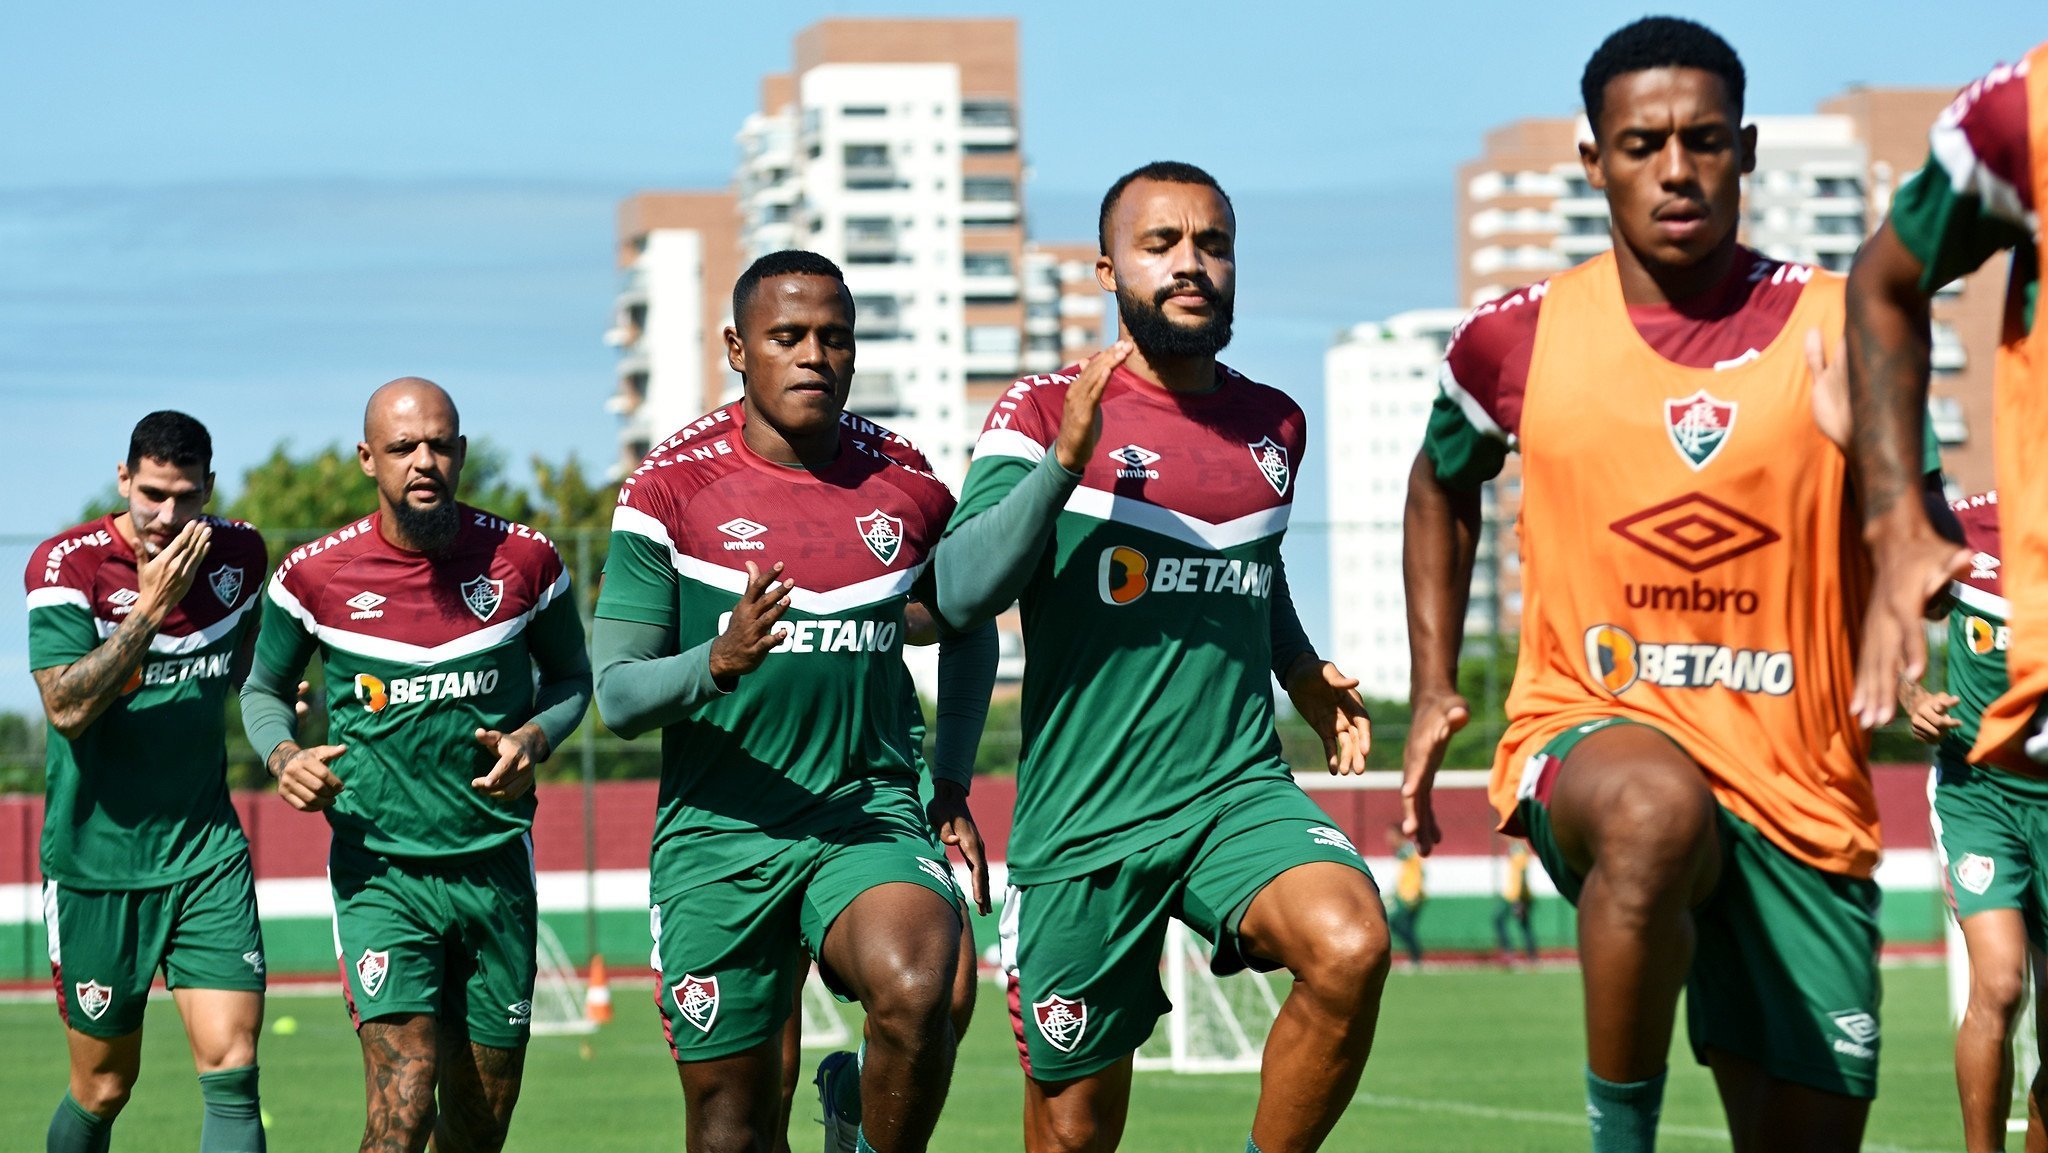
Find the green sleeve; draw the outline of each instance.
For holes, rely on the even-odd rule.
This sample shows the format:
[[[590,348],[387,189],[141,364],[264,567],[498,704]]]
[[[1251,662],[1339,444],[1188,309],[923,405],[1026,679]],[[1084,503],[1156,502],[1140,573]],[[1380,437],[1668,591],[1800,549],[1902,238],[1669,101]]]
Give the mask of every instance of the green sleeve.
[[[1285,673],[1302,654],[1314,652],[1314,647],[1301,623],[1292,600],[1285,573],[1284,559],[1276,558],[1274,566],[1274,581],[1271,602],[1271,672],[1284,683]]]
[[[1504,467],[1509,448],[1507,443],[1478,429],[1449,395],[1440,392],[1432,406],[1423,447],[1438,479],[1451,489],[1471,492],[1499,475]]]
[[[939,641],[938,692],[932,773],[935,779],[951,781],[969,789],[980,738],[984,729],[999,656],[997,629],[991,620],[968,632],[943,632]]]
[[[589,707],[593,691],[591,664],[572,589],[566,589],[534,617],[527,628],[527,645],[540,674],[534,714],[530,719],[544,734],[551,750],[560,746],[574,731]]]
[[[87,655],[100,643],[91,612],[83,603],[83,594],[78,594],[76,602],[37,604],[36,594],[31,594],[29,614],[29,668],[33,670],[71,665]],[[68,598],[73,595],[68,589],[58,594]]]
[[[317,647],[317,641],[294,616],[266,592],[263,602],[254,661],[240,694],[244,728],[253,749],[266,761],[279,744],[296,739],[296,683]]]
[[[1017,600],[1035,569],[1059,514],[1081,478],[1063,467],[1050,451],[1035,464],[1018,457],[1003,456],[977,461],[971,468],[961,502],[934,553],[938,614],[959,629],[991,620]]]
[[[679,577],[671,562],[668,544],[631,531],[615,530],[611,533],[609,550],[594,616],[673,628],[678,618]]]
[[[1952,176],[1936,156],[1930,154],[1923,168],[1897,190],[1891,203],[1888,219],[1896,236],[1924,267],[1919,289],[1929,296],[1956,279],[1975,270],[1996,253],[2031,241],[2031,237],[2019,225],[1989,212],[1982,196],[1957,190]]]
[[[699,706],[724,694],[709,671],[710,640],[677,654],[674,628],[600,615],[594,623],[592,641],[596,670],[596,702],[607,727],[629,739],[686,718]]]

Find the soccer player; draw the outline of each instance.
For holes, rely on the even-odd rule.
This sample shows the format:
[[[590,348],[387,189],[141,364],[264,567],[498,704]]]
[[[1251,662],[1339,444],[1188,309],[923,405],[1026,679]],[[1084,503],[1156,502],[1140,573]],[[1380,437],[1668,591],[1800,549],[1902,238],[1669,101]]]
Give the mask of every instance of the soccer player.
[[[1291,1152],[1319,1147],[1349,1101],[1369,1052],[1389,959],[1385,915],[1362,857],[1293,781],[1275,733],[1270,678],[1276,675],[1324,741],[1331,772],[1363,772],[1369,735],[1356,683],[1314,653],[1289,599],[1280,550],[1306,442],[1306,419],[1291,398],[1219,364],[1234,308],[1236,219],[1230,201],[1212,176],[1183,162],[1153,162],[1115,181],[1100,205],[1098,283],[1115,294],[1127,338],[1066,372],[1020,379],[990,410],[956,516],[939,550],[939,613],[953,621],[989,619],[1020,597],[1029,662],[1023,688],[1024,747],[1004,913],[1012,1011],[1026,1073],[1024,1139],[1030,1151],[1115,1149],[1128,1114],[1133,1054],[1168,1008],[1158,968],[1169,916],[1181,919],[1213,943],[1216,973],[1287,968],[1295,981],[1264,1047],[1261,1094],[1246,1149]]]
[[[1512,842],[1507,857],[1493,921],[1501,964],[1510,966],[1518,955],[1511,942],[1510,925],[1517,926],[1523,944],[1521,955],[1532,965],[1538,957],[1531,921],[1533,893],[1528,883],[1529,850],[1526,842],[1516,837]]]
[[[651,866],[659,1003],[686,1099],[687,1145],[695,1153],[772,1147],[780,1110],[781,1038],[805,952],[817,958],[829,987],[864,1003],[867,1019],[855,1148],[892,1153],[925,1149],[949,1085],[955,1042],[947,1014],[963,923],[942,843],[957,843],[975,871],[975,902],[987,909],[985,870],[965,797],[996,661],[994,629],[957,632],[942,618],[935,794],[928,811],[920,809],[903,650],[906,598],[932,604],[931,549],[955,502],[937,477],[903,463],[884,445],[891,433],[841,417],[854,368],[853,304],[837,266],[815,253],[787,251],[761,257],[735,283],[727,359],[744,380],[743,400],[697,420],[655,448],[622,487],[595,630],[599,709],[622,736],[662,729],[663,776]]]
[[[1900,680],[1899,701],[1917,738],[1937,746],[1931,784],[1936,838],[1945,873],[1944,890],[1962,932],[1969,959],[1969,1000],[1955,1040],[1956,1070],[1968,1150],[2003,1150],[2013,1077],[2012,1029],[2021,1009],[2032,951],[2048,947],[2048,911],[2040,904],[2048,861],[2048,781],[1967,760],[1983,710],[2005,692],[2009,609],[2003,590],[1997,490],[1958,500],[1951,506],[1961,524],[1971,566],[1950,585],[1945,692],[1929,692],[1916,681]],[[2029,1090],[2030,1116],[2038,1121],[2047,1072],[2038,1072]],[[2036,1124],[2028,1148],[2047,1145]]]
[[[2042,44],[2013,66],[2001,66],[1964,89],[1933,126],[1925,167],[1896,191],[1886,221],[1859,252],[1849,285],[1848,349],[1858,475],[1868,540],[1877,564],[1859,667],[1857,709],[1866,725],[1882,724],[1891,717],[1898,677],[1918,680],[1926,662],[1922,613],[1967,565],[1970,554],[1938,534],[1919,501],[1911,499],[1913,446],[1922,426],[1929,380],[1930,300],[1939,289],[2005,249],[2014,251],[1995,375],[1994,441],[2004,550],[2002,586],[2012,609],[2007,692],[1985,707],[1969,759],[2037,776],[2048,771],[2048,741],[2038,714],[2048,681],[2048,470],[2039,463],[2039,440],[2048,423],[2048,351],[2041,347],[2041,312],[2036,306],[2040,206],[2048,171],[2033,131],[2048,120],[2048,44]]]
[[[1738,244],[1742,176],[1754,167],[1756,127],[1743,125],[1744,68],[1723,39],[1694,22],[1656,16],[1620,28],[1590,58],[1581,85],[1593,139],[1578,146],[1587,180],[1607,199],[1613,251],[1475,310],[1454,337],[1441,370],[1442,390],[1408,486],[1405,567],[1411,638],[1413,726],[1406,754],[1405,825],[1426,849],[1439,839],[1428,790],[1449,738],[1470,717],[1454,676],[1480,520],[1480,487],[1519,448],[1523,471],[1520,534],[1524,596],[1519,659],[1490,792],[1505,831],[1524,836],[1578,914],[1587,1034],[1586,1091],[1596,1153],[1653,1148],[1679,991],[1685,987],[1693,1055],[1713,1070],[1736,1149],[1855,1149],[1877,1081],[1878,819],[1862,734],[1850,710],[1852,660],[1844,591],[1863,571],[1860,550],[1844,519],[1846,459],[1822,426],[1821,345],[1841,328],[1841,278],[1765,257]]]
[[[377,488],[377,511],[292,550],[269,582],[254,670],[242,694],[245,723],[286,801],[299,810],[324,812],[333,834],[328,869],[344,990],[365,1059],[367,1108],[362,1151],[418,1153],[431,1138],[443,1153],[502,1148],[520,1087],[536,971],[537,905],[531,843],[534,770],[574,730],[592,696],[589,663],[567,571],[542,533],[457,502],[466,445],[455,404],[437,384],[402,377],[375,390],[366,408],[358,460]],[[316,652],[323,662],[331,743],[304,749],[292,738],[287,689]]]
[[[47,808],[40,853],[52,969],[70,1054],[70,1083],[47,1132],[48,1153],[103,1152],[139,1073],[146,1002],[151,981],[160,967],[186,1026],[205,1109],[200,1141],[203,1153],[264,1149],[258,1102],[257,1040],[263,1015],[264,957],[248,848],[224,780],[225,697],[247,670],[257,617],[251,610],[268,563],[262,538],[248,525],[203,514],[213,490],[210,434],[197,420],[177,411],[158,411],[138,422],[116,473],[123,511],[65,530],[36,548],[25,573],[31,667],[48,721]]]
[[[1394,907],[1388,911],[1388,923],[1390,934],[1406,953],[1412,968],[1419,968],[1422,960],[1422,950],[1418,932],[1419,915],[1426,900],[1424,877],[1424,861],[1413,838],[1404,835],[1397,820],[1388,832],[1389,845],[1398,868]]]

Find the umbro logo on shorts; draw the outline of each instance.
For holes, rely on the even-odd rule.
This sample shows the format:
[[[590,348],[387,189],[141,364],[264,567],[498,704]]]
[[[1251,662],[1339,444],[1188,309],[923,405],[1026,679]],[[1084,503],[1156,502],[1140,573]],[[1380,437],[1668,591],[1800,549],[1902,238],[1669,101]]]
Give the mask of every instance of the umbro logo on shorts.
[[[111,1004],[112,998],[111,988],[89,980],[75,985],[75,991],[80,1009],[89,1019],[97,1020],[103,1016]]]
[[[1032,1004],[1033,1019],[1039,1031],[1046,1041],[1062,1052],[1071,1053],[1084,1035],[1088,1017],[1088,1010],[1084,999],[1070,1000],[1055,994]]]
[[[1357,848],[1341,830],[1327,826],[1313,826],[1307,830],[1316,844],[1339,848],[1358,856]]]
[[[361,986],[366,996],[373,998],[379,995],[385,983],[389,967],[388,951],[365,951],[356,965],[356,972]]]
[[[956,889],[951,870],[941,863],[927,858],[919,857],[917,861],[920,868],[939,882],[950,892]]]
[[[259,951],[250,951],[242,954],[242,959],[251,966],[253,973],[260,975],[265,972],[265,962],[263,953]]]
[[[1879,1026],[1875,1017],[1867,1011],[1853,1009],[1830,1014],[1830,1019],[1846,1037],[1834,1039],[1832,1046],[1834,1051],[1865,1060],[1874,1060],[1876,1055],[1873,1045],[1879,1037]]]
[[[508,1025],[518,1026],[529,1024],[532,1014],[532,1000],[522,1000],[507,1005]]]

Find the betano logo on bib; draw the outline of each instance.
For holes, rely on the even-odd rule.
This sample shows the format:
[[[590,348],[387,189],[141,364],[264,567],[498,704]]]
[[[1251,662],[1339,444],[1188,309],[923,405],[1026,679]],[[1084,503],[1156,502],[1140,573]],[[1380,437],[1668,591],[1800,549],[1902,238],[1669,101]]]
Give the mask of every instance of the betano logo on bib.
[[[1795,679],[1791,652],[1737,649],[1706,643],[1667,643],[1639,641],[1619,626],[1600,624],[1587,629],[1583,639],[1589,672],[1611,694],[1617,697],[1639,683],[1668,688],[1725,688],[1733,691],[1781,696],[1791,692]]]
[[[1150,593],[1218,593],[1270,598],[1273,578],[1273,566],[1260,562],[1212,556],[1162,557],[1155,562],[1137,549],[1126,546],[1113,546],[1102,551],[1098,564],[1098,592],[1104,604],[1127,605]]]

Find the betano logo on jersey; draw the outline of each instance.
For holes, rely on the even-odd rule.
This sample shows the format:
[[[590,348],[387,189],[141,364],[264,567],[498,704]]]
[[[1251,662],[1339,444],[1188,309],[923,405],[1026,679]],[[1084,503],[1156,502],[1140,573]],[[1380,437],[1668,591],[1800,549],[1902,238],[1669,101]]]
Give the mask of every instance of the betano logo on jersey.
[[[1674,447],[1693,470],[1701,470],[1720,452],[1727,442],[1737,415],[1737,403],[1718,400],[1702,389],[1688,397],[1664,402],[1664,415],[1667,432]]]
[[[379,713],[389,705],[476,697],[489,694],[498,686],[500,675],[497,669],[459,672],[432,673],[386,681],[367,673],[357,674],[354,679],[354,694],[368,712]]]
[[[1603,624],[1587,629],[1584,639],[1588,669],[1609,693],[1618,697],[1639,682],[1666,688],[1724,688],[1732,691],[1784,696],[1794,687],[1794,663],[1790,652],[1732,649],[1726,646],[1701,643],[1665,643],[1640,641],[1618,626]]]
[[[1988,655],[1994,652],[2004,652],[2009,648],[2010,626],[2001,624],[1995,625],[1986,619],[1970,615],[1965,621],[1968,644],[1971,651],[1978,655]]]
[[[1272,566],[1261,562],[1215,557],[1161,557],[1155,563],[1144,554],[1127,546],[1113,546],[1102,551],[1098,565],[1098,593],[1105,604],[1126,605],[1149,593],[1220,593],[1270,598],[1273,578]]]
[[[784,620],[777,623],[774,630],[783,638],[768,652],[775,653],[889,652],[894,650],[900,632],[896,622],[865,619],[820,618],[807,620]],[[727,612],[720,615],[717,624],[718,633],[724,634],[733,614]]]

